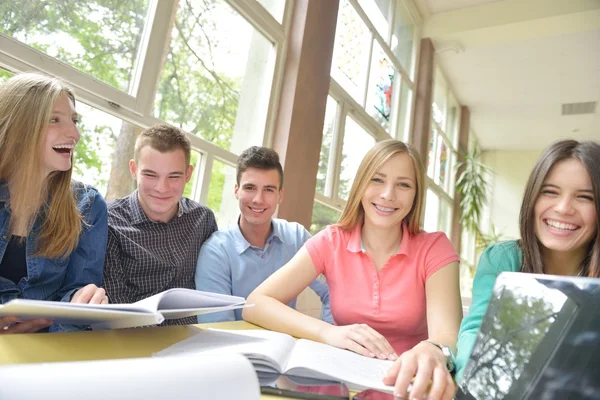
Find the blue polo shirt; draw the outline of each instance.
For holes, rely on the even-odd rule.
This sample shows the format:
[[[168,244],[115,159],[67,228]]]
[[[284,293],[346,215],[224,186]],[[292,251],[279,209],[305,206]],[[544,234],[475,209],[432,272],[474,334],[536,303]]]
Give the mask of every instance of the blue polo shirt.
[[[312,235],[301,225],[297,223],[275,218],[272,221],[272,230],[264,248],[253,246],[243,236],[238,224],[231,224],[226,228],[213,233],[203,245],[200,251],[197,263],[195,277],[197,290],[226,294],[247,298],[251,292],[272,274],[288,262]],[[329,291],[327,285],[319,280],[315,280],[310,285],[311,289],[317,293],[321,299],[323,306],[321,317],[326,322],[333,323],[330,310]],[[242,309],[209,314],[199,315],[197,320],[201,323],[242,320]],[[287,304],[294,309],[296,305],[296,298]]]

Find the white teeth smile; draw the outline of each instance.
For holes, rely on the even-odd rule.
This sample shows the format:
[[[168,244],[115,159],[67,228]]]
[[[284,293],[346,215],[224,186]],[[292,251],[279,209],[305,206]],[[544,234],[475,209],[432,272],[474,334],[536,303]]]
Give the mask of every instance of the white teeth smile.
[[[384,212],[392,212],[396,210],[393,208],[388,208],[377,205],[375,205],[376,209],[377,209]]]
[[[265,209],[258,209],[250,208],[250,210],[257,213],[261,213],[265,211],[266,211],[266,207]]]
[[[570,224],[563,223],[556,221],[550,220],[546,220],[546,224],[551,227],[556,229],[568,231],[573,231],[579,228],[579,226]]]
[[[63,144],[59,145],[53,146],[54,149],[72,149],[76,146],[73,144]]]

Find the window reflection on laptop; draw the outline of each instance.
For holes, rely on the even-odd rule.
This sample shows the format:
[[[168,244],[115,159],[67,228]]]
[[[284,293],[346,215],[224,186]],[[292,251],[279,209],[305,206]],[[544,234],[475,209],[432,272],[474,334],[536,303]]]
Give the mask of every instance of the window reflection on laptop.
[[[562,277],[517,273],[503,273],[498,278],[475,344],[458,389],[456,399],[542,399],[600,399],[600,279]]]

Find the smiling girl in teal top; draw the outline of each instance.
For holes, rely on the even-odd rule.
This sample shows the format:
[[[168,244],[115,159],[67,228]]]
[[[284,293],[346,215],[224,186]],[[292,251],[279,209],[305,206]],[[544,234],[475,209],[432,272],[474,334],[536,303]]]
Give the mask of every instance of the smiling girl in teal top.
[[[520,230],[521,240],[498,243],[485,250],[479,261],[473,285],[473,299],[469,314],[462,322],[459,334],[457,360],[457,382],[461,377],[472,350],[498,274],[504,271],[575,276],[600,277],[600,180],[600,144],[588,141],[563,140],[550,146],[536,163],[527,183],[520,213]]]

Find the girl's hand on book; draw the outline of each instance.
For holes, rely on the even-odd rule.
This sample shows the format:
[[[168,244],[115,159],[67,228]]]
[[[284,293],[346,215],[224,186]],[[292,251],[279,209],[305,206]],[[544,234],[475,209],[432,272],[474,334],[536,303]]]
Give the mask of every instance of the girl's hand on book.
[[[0,317],[0,334],[30,333],[33,333],[50,326],[54,323],[45,319],[36,319],[24,321],[18,321],[17,317],[9,316],[11,317]]]
[[[389,343],[382,335],[372,328],[365,324],[352,324],[354,325],[339,326],[329,325],[325,327],[321,334],[324,343],[337,347],[350,350],[354,352],[368,357],[389,360],[394,360],[398,357]]]
[[[428,345],[425,343],[420,343],[400,356],[391,367],[383,381],[387,385],[394,385],[394,395],[400,398],[413,399],[418,399],[425,398],[433,400],[451,400],[455,392],[455,387],[454,382],[446,366],[446,360],[441,351],[434,346]]]
[[[99,288],[94,284],[89,284],[82,288],[77,291],[73,296],[70,303],[95,304],[108,304],[108,298],[104,289],[103,288]]]

